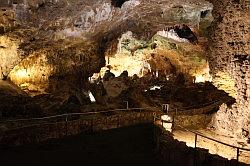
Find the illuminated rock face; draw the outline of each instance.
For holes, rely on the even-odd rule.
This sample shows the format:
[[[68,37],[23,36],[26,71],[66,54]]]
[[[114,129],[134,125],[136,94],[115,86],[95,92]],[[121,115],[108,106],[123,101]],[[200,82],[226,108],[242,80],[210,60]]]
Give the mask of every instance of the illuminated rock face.
[[[173,25],[186,23],[193,27],[197,27],[200,21],[202,11],[212,11],[212,4],[205,1],[188,0],[184,1],[174,1],[164,0],[158,1],[135,0],[125,1],[117,6],[117,4],[110,0],[82,1],[78,0],[74,1],[61,0],[51,1],[42,1],[38,0],[34,1],[29,0],[25,1],[19,1],[15,4],[11,4],[13,1],[7,1],[0,12],[0,27],[1,33],[5,36],[9,36],[21,42],[17,47],[17,53],[13,52],[11,56],[19,57],[14,62],[29,61],[24,59],[40,54],[45,50],[50,53],[46,53],[44,58],[49,60],[56,59],[55,63],[48,62],[50,67],[57,70],[59,66],[66,66],[66,70],[60,70],[61,72],[55,72],[47,78],[55,77],[60,73],[60,77],[66,75],[71,71],[75,75],[79,75],[80,71],[76,68],[73,70],[67,70],[75,67],[75,63],[65,62],[64,59],[70,59],[73,61],[80,61],[77,66],[84,64],[91,64],[92,68],[84,70],[87,75],[93,74],[93,71],[99,72],[100,68],[104,66],[104,54],[109,51],[110,46],[114,43],[121,34],[131,30],[136,38],[149,39],[158,31]],[[71,58],[73,53],[79,55],[78,51],[92,52],[92,56],[81,55],[79,60]],[[9,69],[4,72],[7,76],[10,71],[17,63],[12,62],[12,65],[7,65]],[[95,46],[88,50],[87,40],[95,43]],[[31,79],[34,84],[36,80],[40,83],[40,73],[36,76],[38,79]],[[18,84],[24,84],[24,82],[15,82]],[[73,79],[74,81],[81,77],[75,76],[79,78]],[[75,50],[68,49],[73,47]],[[116,48],[110,51],[116,51]],[[15,72],[18,67],[11,73]],[[49,81],[44,78],[45,82]],[[1,61],[1,65],[5,61]],[[13,81],[18,80],[12,78]]]
[[[140,40],[135,39],[130,31],[122,35],[122,36],[119,40],[117,53],[114,55],[106,55],[106,62],[107,67],[104,67],[101,71],[101,76],[103,76],[108,66],[111,70],[111,72],[118,76],[124,71],[127,70],[129,76],[133,76],[135,74],[140,77],[142,77],[150,73],[152,73],[156,76],[164,75],[169,76],[174,73],[177,75],[179,73],[184,73],[195,79],[194,82],[200,82],[211,81],[211,78],[209,74],[209,68],[208,63],[206,59],[205,52],[205,48],[201,46],[192,44],[188,40],[181,38],[177,36],[173,37],[172,30],[168,31],[161,31],[155,35],[154,35],[152,39],[148,41]],[[168,33],[170,35],[164,35]]]
[[[229,109],[223,106],[215,118],[215,127],[232,135],[236,135],[249,137],[249,112],[250,99],[249,90],[250,86],[249,75],[249,4],[249,0],[210,0],[211,4],[204,0],[133,0],[125,1],[121,4],[111,3],[111,0],[76,0],[72,1],[64,0],[33,0],[17,1],[17,4],[7,4],[12,1],[5,1],[4,10],[0,10],[0,72],[0,78],[9,75],[9,78],[18,85],[22,85],[29,90],[36,90],[42,93],[45,91],[49,92],[61,89],[65,89],[67,84],[69,90],[75,89],[69,87],[83,88],[83,82],[94,73],[98,73],[101,68],[105,66],[105,55],[116,52],[117,39],[125,32],[131,31],[136,39],[146,41],[154,36],[157,32],[166,29],[164,28],[184,23],[193,28],[201,30],[207,27],[207,21],[211,21],[211,13],[214,4],[213,16],[215,17],[214,25],[211,28],[210,50],[211,54],[207,55],[210,68],[214,77],[220,72],[225,73],[229,73],[230,87],[232,87],[232,79],[235,84],[236,97],[237,103],[233,107]],[[162,54],[166,54],[166,51],[161,51]],[[237,122],[231,119],[239,119]]]
[[[214,119],[214,126],[219,130],[232,136],[237,136],[241,138],[250,138],[250,112],[249,108],[250,104],[249,91],[250,86],[249,85],[250,59],[250,45],[249,41],[250,37],[249,33],[250,23],[250,2],[246,0],[234,1],[225,0],[221,1],[215,1],[211,0],[214,5],[214,12],[215,20],[214,24],[212,28],[210,48],[211,52],[211,56],[209,56],[210,66],[215,77],[217,72],[226,72],[230,74],[230,77],[235,81],[236,101],[237,103],[232,106],[232,108],[228,108],[225,105],[221,107]]]
[[[13,42],[14,39],[12,39],[6,36],[0,36],[0,72],[0,79],[2,79],[6,76],[7,76],[14,66],[18,64],[20,61],[20,56],[18,53],[18,42]]]
[[[43,54],[39,54],[41,55],[36,55],[30,56],[24,60],[16,66],[14,68],[10,73],[9,76],[10,80],[12,81],[23,89],[27,89],[29,91],[34,91],[42,93],[45,91],[48,86],[49,80],[49,76],[52,75],[53,69],[53,67],[49,64],[47,59],[45,55]]]
[[[6,77],[15,66],[15,68],[9,78],[19,85],[28,85],[31,81],[33,85],[39,85],[39,87],[33,87],[27,89],[43,89],[46,87],[40,88],[41,84],[52,85],[46,90],[56,89],[55,83],[61,81],[61,79],[70,76],[68,80],[75,82],[84,82],[85,77],[91,76],[95,72],[99,72],[100,68],[105,66],[105,62],[104,55],[108,53],[112,44],[124,33],[130,30],[137,39],[150,39],[157,31],[162,30],[168,26],[185,23],[192,27],[197,27],[201,21],[201,13],[205,11],[211,12],[212,8],[212,4],[205,1],[188,0],[184,1],[180,0],[173,1],[163,0],[154,0],[150,1],[142,0],[129,0],[117,5],[109,0],[84,1],[80,0],[72,1],[63,0],[49,1],[51,0],[40,1],[27,0],[25,1],[19,1],[15,4],[11,4],[13,1],[4,1],[4,10],[0,10],[0,32],[4,38],[13,38],[13,42],[18,44],[10,48],[12,57],[7,64],[6,59],[8,52],[1,54],[0,63]],[[31,71],[35,69],[39,69],[38,64],[35,68],[32,64],[35,61],[28,57],[42,57],[44,63],[38,59],[39,63],[49,67],[53,72],[45,79],[40,79],[42,72],[33,72],[33,75],[25,78],[17,78],[20,73],[25,73],[23,69]],[[110,52],[116,52],[116,46]],[[16,66],[20,61],[24,61],[20,65]],[[87,42],[95,43],[90,46]],[[43,65],[40,71],[44,71]],[[73,85],[75,83],[68,83]]]
[[[100,70],[99,66],[103,65],[99,63],[104,63],[104,58],[99,57],[96,51],[96,45],[92,43],[80,43],[81,47],[77,44],[62,48],[45,48],[44,50],[35,52],[26,58],[22,60],[19,64],[15,66],[9,75],[10,80],[21,87],[24,90],[36,92],[35,94],[50,92],[54,92],[58,90],[63,91],[67,91],[79,89],[83,88],[83,84],[85,80],[95,72]]]
[[[218,89],[223,90],[228,93],[228,94],[234,98],[236,98],[237,95],[235,89],[235,81],[230,74],[226,71],[222,72],[220,71],[216,73],[213,78],[213,83]]]

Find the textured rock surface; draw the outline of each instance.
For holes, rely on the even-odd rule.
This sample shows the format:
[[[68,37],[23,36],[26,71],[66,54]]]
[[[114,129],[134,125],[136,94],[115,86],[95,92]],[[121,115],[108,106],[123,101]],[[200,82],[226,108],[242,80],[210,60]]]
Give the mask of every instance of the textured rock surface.
[[[160,31],[155,35],[148,41],[135,39],[132,32],[128,32],[122,35],[122,36],[119,40],[117,53],[114,55],[106,55],[107,67],[101,69],[101,75],[103,75],[108,66],[111,71],[118,77],[123,71],[127,70],[129,76],[133,76],[135,74],[140,77],[154,73],[154,75],[161,76],[165,75],[168,76],[175,73],[183,73],[197,78],[195,82],[202,82],[202,80],[198,81],[198,77],[202,77],[204,82],[210,80],[209,69],[205,54],[205,48],[199,45],[195,45],[191,43],[186,39],[181,38],[177,36],[178,35],[171,30],[169,31]]]
[[[13,39],[7,36],[0,36],[0,63],[1,61],[0,68],[0,79],[3,79],[3,77],[8,75],[9,73],[17,63],[21,61],[21,58],[19,54],[18,53],[18,41],[14,42],[12,41],[16,39]]]
[[[215,1],[211,0],[214,5],[214,15],[216,20],[212,26],[211,43],[210,47],[211,55],[209,56],[210,62],[210,66],[214,74],[221,72],[227,71],[235,82],[236,100],[237,103],[232,106],[232,108],[228,108],[227,106],[223,105],[214,119],[215,127],[221,131],[230,135],[241,137],[249,138],[250,126],[250,114],[249,105],[250,107],[249,89],[250,55],[250,42],[249,44],[250,35],[249,31],[250,25],[250,1],[246,0],[232,1],[227,0],[225,1]]]
[[[43,1],[39,0],[33,1],[19,1],[14,4],[10,1],[4,0],[1,5],[3,10],[1,10],[0,22],[1,32],[5,38],[8,36],[22,42],[18,46],[17,54],[11,63],[11,65],[7,64],[8,69],[1,63],[2,70],[4,70],[5,75],[8,75],[11,69],[19,63],[24,58],[24,62],[14,69],[12,77],[18,69],[26,69],[27,71],[35,67],[29,64],[36,60],[33,58],[25,59],[28,57],[36,55],[38,60],[42,53],[47,60],[43,61],[45,67],[48,63],[50,67],[45,69],[54,71],[46,74],[50,81],[50,76],[58,77],[58,73],[63,76],[70,72],[73,75],[79,75],[79,70],[74,66],[78,66],[81,71],[82,66],[90,67],[83,71],[86,77],[96,71],[97,73],[104,64],[104,54],[113,41],[124,32],[131,30],[137,38],[142,38],[149,39],[157,30],[161,30],[168,26],[185,23],[195,27],[199,24],[201,11],[207,10],[212,11],[212,4],[205,1],[188,0],[183,2],[163,0],[159,1],[151,0],[152,1],[136,0],[127,1],[120,7],[114,7],[109,0],[87,1],[74,0],[74,1],[59,0],[53,1],[47,0]],[[41,82],[47,83],[48,79],[40,79],[44,76],[42,72],[37,72],[30,76],[34,86],[27,89],[44,89],[44,87],[40,87]],[[10,78],[18,84],[26,84],[30,82],[24,79],[18,80]],[[86,41],[94,43],[92,48]],[[8,51],[0,56],[4,59]],[[10,50],[15,51],[15,47]],[[69,68],[74,68],[73,72]],[[59,66],[64,69],[58,69]]]
[[[249,116],[250,95],[249,66],[249,20],[249,0],[209,0],[211,3],[201,0],[177,0],[173,1],[169,0],[131,0],[127,1],[120,7],[114,7],[110,0],[100,0],[90,1],[74,0],[70,1],[66,0],[24,0],[16,1],[14,5],[12,1],[2,0],[0,6],[0,42],[0,79],[8,75],[11,80],[17,84],[22,86],[29,90],[34,90],[40,93],[59,91],[57,90],[72,91],[84,88],[84,84],[89,76],[100,71],[101,67],[105,66],[105,55],[116,52],[118,39],[124,32],[132,31],[135,38],[146,40],[150,39],[156,32],[161,31],[167,27],[185,23],[198,31],[207,27],[206,20],[210,20],[212,7],[214,5],[213,16],[216,18],[210,31],[210,42],[208,58],[211,71],[214,76],[219,72],[227,72],[231,76],[230,81],[234,79],[237,103],[229,109],[223,106],[214,119],[214,126],[218,129],[231,135],[249,138],[250,127]]]

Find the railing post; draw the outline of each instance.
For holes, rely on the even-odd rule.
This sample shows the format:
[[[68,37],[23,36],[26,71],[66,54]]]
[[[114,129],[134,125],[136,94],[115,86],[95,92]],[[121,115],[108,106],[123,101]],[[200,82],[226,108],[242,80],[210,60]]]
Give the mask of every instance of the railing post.
[[[172,125],[172,133],[175,127],[175,116],[173,116]]]
[[[129,109],[129,105],[128,101],[124,101],[126,104],[126,109],[128,110]]]
[[[154,112],[153,115],[153,121],[155,125],[155,116],[156,116]]]
[[[237,146],[237,154],[236,158],[237,162],[237,165],[239,165],[239,154],[240,150]]]
[[[197,136],[199,135],[195,134],[195,145],[194,154],[194,158],[193,165],[196,166],[197,164]]]
[[[119,129],[120,125],[120,115],[118,115],[118,122],[117,126]]]
[[[65,120],[66,132],[66,137],[68,134],[68,116],[67,114]]]
[[[195,150],[197,147],[197,134],[195,134]]]

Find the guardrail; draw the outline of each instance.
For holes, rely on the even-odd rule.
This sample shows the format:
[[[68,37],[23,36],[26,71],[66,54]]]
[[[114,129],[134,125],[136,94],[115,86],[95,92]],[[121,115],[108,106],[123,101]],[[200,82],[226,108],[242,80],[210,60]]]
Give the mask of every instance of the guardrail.
[[[196,136],[194,137],[195,141],[194,139],[195,147],[194,146],[195,150],[197,147],[197,142],[198,136],[202,137],[215,142],[229,147],[236,149],[236,159],[238,164],[239,162],[240,150],[245,151],[246,151],[250,152],[250,149],[239,147],[232,145],[229,144],[215,139],[204,135],[202,133],[188,129],[185,128],[179,125],[175,125],[177,126],[188,132],[192,133]]]
[[[162,110],[164,113],[175,112],[175,114],[177,114],[177,110],[180,114],[184,115],[187,114],[191,115],[195,114],[199,112],[199,111],[197,112],[197,110],[199,110],[203,109],[204,110],[209,107],[218,105],[224,103],[224,102],[220,100],[215,100],[217,101],[212,101],[208,103],[202,105],[202,107],[196,107],[192,106],[188,107],[181,107],[177,105],[172,103],[173,104],[167,103],[169,104],[162,104]],[[204,112],[201,112],[200,113],[205,113],[207,112],[202,111]],[[193,111],[193,113],[191,114],[191,112],[189,111]]]
[[[120,109],[116,109],[104,111],[89,112],[79,113],[73,113],[63,114],[51,116],[44,117],[38,118],[32,118],[20,119],[6,120],[0,121],[0,123],[11,122],[25,121],[34,120],[41,120],[54,118],[59,117],[74,115],[83,115],[98,114],[111,112],[122,111],[126,111],[131,110],[131,111],[135,110],[139,110],[139,111],[143,110],[152,109],[157,109],[157,107],[146,107],[142,108],[132,108]]]
[[[0,121],[0,124],[8,125],[13,124],[17,126],[18,127],[11,128],[7,130],[15,130],[20,128],[29,127],[41,124],[44,124],[40,122],[43,122],[47,124],[48,122],[53,120],[57,122],[66,122],[66,124],[72,119],[74,120],[78,118],[79,119],[83,116],[102,114],[109,113],[113,113],[121,111],[127,112],[130,111],[137,111],[141,112],[146,110],[150,110],[157,109],[157,107],[146,107],[142,108],[132,108],[120,109],[116,109],[104,111],[91,112],[79,113],[75,113],[63,114],[38,118],[16,119]]]
[[[198,136],[202,137],[207,139],[218,143],[235,149],[237,150],[236,155],[236,159],[238,164],[239,162],[240,151],[246,151],[250,152],[250,149],[239,147],[232,145],[229,144],[215,139],[210,137],[206,136],[203,134],[199,132],[188,129],[185,128],[177,124],[174,124],[175,120],[174,122],[174,116],[173,115],[173,120],[171,121],[169,121],[163,120],[155,115],[154,116],[154,124],[156,120],[160,120],[161,124],[161,126],[164,130],[163,124],[164,126],[164,123],[172,123],[172,132],[175,127],[173,126],[177,126],[186,131],[189,132],[193,133],[195,135],[194,140],[195,145],[194,147],[196,151],[197,149],[197,142]],[[196,159],[193,160],[195,160],[194,165],[196,165]],[[196,157],[196,155],[193,156]]]

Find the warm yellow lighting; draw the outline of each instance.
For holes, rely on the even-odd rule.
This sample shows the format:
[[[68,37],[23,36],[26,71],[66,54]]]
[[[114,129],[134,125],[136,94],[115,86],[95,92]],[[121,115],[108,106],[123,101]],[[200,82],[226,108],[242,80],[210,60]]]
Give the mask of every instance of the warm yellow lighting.
[[[205,82],[206,81],[204,77],[201,75],[197,76],[196,75],[195,82],[196,83]]]
[[[18,70],[16,73],[16,77],[19,78],[27,77],[28,75],[27,70],[25,69],[20,69],[22,70]]]
[[[161,119],[167,121],[171,121],[171,117],[167,115],[163,115],[162,114]]]
[[[207,81],[211,82],[212,80],[212,76],[211,78],[210,74],[202,74],[204,75],[199,75],[195,76],[195,83],[206,82]]]
[[[150,70],[150,66],[145,59],[145,55],[139,56],[131,56],[130,54],[126,53],[119,53],[121,54],[117,54],[113,57],[109,57],[109,65],[112,66],[111,71],[111,72],[115,74],[116,77],[120,75],[124,70],[127,70],[129,76],[133,76],[135,74],[139,76],[140,77],[144,75]],[[106,70],[109,68],[105,67],[101,69],[100,76],[101,74],[102,78]]]
[[[31,55],[27,58],[25,59],[16,66],[12,70],[9,75],[10,80],[14,83],[22,88],[22,89],[30,91],[39,92],[43,93],[48,86],[48,81],[49,77],[53,71],[53,68],[47,61],[46,55],[41,53],[42,54],[37,54]]]
[[[209,66],[207,61],[204,55],[205,54],[204,49],[202,46],[190,44],[189,42],[181,42],[175,37],[173,32],[165,32],[161,35],[155,35],[151,40],[150,44],[140,40],[133,38],[132,32],[128,32],[124,34],[119,40],[117,53],[114,55],[107,55],[106,57],[107,67],[102,68],[100,72],[100,76],[103,77],[106,70],[110,70],[116,77],[120,75],[124,70],[128,71],[128,75],[132,76],[135,74],[140,77],[147,75],[151,72],[158,77],[163,74],[168,75],[174,70],[178,73],[184,73],[195,77],[194,82],[200,82],[211,81],[211,77],[209,74]],[[152,43],[157,45],[157,47],[153,49],[152,47]],[[171,78],[167,77],[165,78],[168,80]]]
[[[89,91],[89,93],[88,91],[89,97],[92,103],[95,103],[96,102],[95,98],[92,93],[92,92]]]
[[[1,36],[0,34],[0,79],[2,74],[7,75],[12,70],[13,66],[14,66],[20,61],[20,57],[17,50],[18,50],[19,41],[11,38],[6,35],[7,36]]]
[[[162,115],[161,118],[162,121],[163,119],[163,127],[168,131],[172,132],[172,118],[170,116],[166,115]]]
[[[215,77],[213,79],[213,83],[218,89],[223,90],[228,93],[229,93],[229,95],[235,98],[236,98],[235,84],[235,80],[231,78],[230,74],[227,72],[223,72],[219,71],[221,72],[216,73]]]

